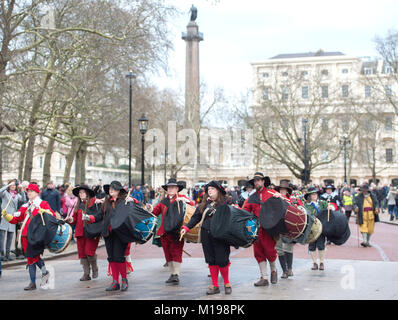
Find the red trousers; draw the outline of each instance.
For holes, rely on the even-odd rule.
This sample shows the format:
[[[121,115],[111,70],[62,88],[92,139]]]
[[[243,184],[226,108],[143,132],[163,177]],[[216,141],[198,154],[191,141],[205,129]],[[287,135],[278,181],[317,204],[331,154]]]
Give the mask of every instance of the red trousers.
[[[37,257],[31,258],[27,257],[27,263],[28,265],[32,265],[40,260],[40,255],[35,256]],[[22,236],[21,239],[23,249],[25,254],[26,254],[27,250],[27,242],[28,244],[27,237]]]
[[[167,262],[172,262],[172,261],[181,263],[182,261],[182,256],[184,244],[184,241],[175,241],[173,236],[169,234],[164,234],[166,235],[161,236],[161,243],[164,253],[166,261]]]
[[[258,263],[268,260],[268,261],[273,262],[276,260],[277,256],[277,252],[275,248],[276,243],[274,239],[262,228],[260,228],[257,241],[255,241],[253,245],[254,251],[254,255]]]
[[[99,237],[94,239],[90,238],[83,237],[79,237],[77,238],[78,258],[80,259],[85,258],[88,256],[93,256],[96,254],[96,250],[98,246],[99,241]]]

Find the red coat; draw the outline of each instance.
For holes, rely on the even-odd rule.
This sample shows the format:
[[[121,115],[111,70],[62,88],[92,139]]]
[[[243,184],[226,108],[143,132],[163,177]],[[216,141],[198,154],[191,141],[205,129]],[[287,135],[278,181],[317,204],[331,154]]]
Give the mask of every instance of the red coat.
[[[73,213],[73,222],[70,224],[76,224],[75,235],[76,238],[83,237],[84,237],[84,223],[82,219],[82,214],[84,213],[80,206],[78,211]],[[89,205],[88,203],[88,208],[93,207],[91,206],[95,205],[95,198],[91,198]],[[90,215],[90,221],[87,221],[87,223],[91,223],[95,222],[95,217],[92,215]]]
[[[31,200],[29,202],[21,206],[19,210],[18,211],[14,213],[14,216],[10,222],[12,224],[16,224],[24,221],[26,216],[27,214],[28,216],[28,209],[32,204]],[[36,216],[37,215],[40,208],[43,209],[50,210],[54,217],[56,217],[56,215],[51,209],[49,205],[46,201],[41,200],[40,198],[37,198],[33,201],[34,205],[33,203],[32,217]],[[29,217],[25,225],[21,235],[23,237],[27,237],[27,233],[28,227],[30,223],[31,218]]]
[[[168,208],[169,207],[164,204],[164,200],[163,200],[157,204],[154,208],[152,212],[155,216],[162,214],[163,216],[162,220],[161,225],[157,233],[158,236],[161,236],[165,234],[163,223],[164,214],[165,214]],[[190,206],[195,206],[195,202],[188,198],[187,196],[183,195],[177,194],[170,199],[170,204],[177,200],[177,195],[179,199],[183,198],[187,204],[192,205]]]
[[[250,197],[246,199],[243,205],[242,209],[255,214],[258,218],[259,217],[261,206],[260,204],[252,203],[247,202],[249,201]],[[275,191],[264,187],[260,190],[256,191],[259,196],[261,201],[264,202],[270,198],[274,196],[272,195],[277,192]]]

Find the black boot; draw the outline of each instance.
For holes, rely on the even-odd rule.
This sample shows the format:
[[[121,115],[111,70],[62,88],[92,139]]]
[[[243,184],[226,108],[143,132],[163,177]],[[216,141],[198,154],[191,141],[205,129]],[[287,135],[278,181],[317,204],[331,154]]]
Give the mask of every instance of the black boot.
[[[24,288],[25,291],[36,290],[36,284],[31,282],[30,282],[28,286]]]
[[[281,277],[281,278],[285,279],[288,278],[287,271],[287,266],[286,259],[285,255],[278,255],[278,258],[283,271],[283,273]]]
[[[113,281],[109,287],[105,289],[107,290],[105,291],[115,291],[120,290],[120,286],[118,282],[117,284],[117,281],[113,280]]]
[[[126,291],[128,288],[128,282],[127,278],[122,278],[121,292],[122,291]]]

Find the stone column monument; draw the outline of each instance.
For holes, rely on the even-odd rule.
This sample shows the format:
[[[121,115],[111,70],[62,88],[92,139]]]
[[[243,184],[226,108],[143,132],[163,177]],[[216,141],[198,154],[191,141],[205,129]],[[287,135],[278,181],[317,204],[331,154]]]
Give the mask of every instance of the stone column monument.
[[[192,5],[190,10],[191,14],[190,20],[187,26],[187,32],[182,34],[182,38],[186,43],[186,69],[185,92],[185,124],[186,128],[193,128],[196,132],[199,128],[200,110],[200,98],[199,94],[200,90],[199,79],[199,42],[203,40],[203,34],[198,31],[198,26],[195,21],[197,17],[197,9]]]

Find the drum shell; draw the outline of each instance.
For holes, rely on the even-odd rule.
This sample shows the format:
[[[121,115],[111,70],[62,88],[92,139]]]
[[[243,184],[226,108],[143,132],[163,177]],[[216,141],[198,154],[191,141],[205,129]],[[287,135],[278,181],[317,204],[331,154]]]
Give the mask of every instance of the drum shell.
[[[188,233],[185,233],[183,237],[189,242],[198,243],[199,241],[199,236],[201,227],[201,223],[197,223],[193,228],[192,227]],[[196,209],[196,208],[187,204],[184,204],[184,209],[185,213],[184,218],[184,225],[188,224],[188,223],[192,217]]]
[[[62,225],[59,225],[55,236],[51,243],[47,246],[48,250],[53,253],[60,253],[64,251],[66,249],[70,242],[72,237],[72,229],[70,225],[66,223]]]

